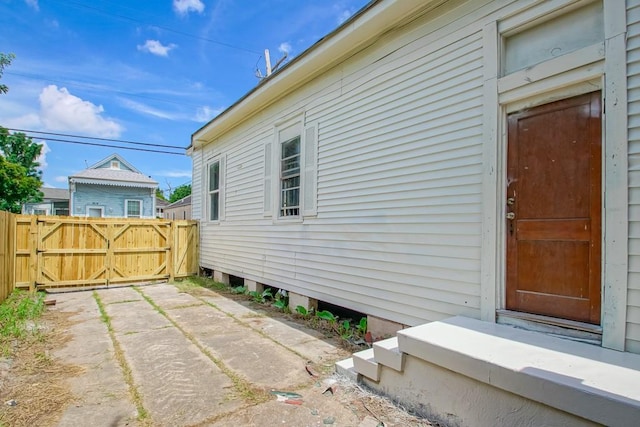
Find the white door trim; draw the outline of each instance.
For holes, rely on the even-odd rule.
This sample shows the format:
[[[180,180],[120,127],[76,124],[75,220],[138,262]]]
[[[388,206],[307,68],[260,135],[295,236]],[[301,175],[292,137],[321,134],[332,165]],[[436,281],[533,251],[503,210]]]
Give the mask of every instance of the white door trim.
[[[506,115],[521,103],[532,105],[560,97],[569,97],[589,88],[593,82],[600,82],[604,97],[603,130],[603,231],[602,346],[623,351],[625,345],[628,267],[628,168],[626,54],[626,10],[624,0],[604,0],[605,27],[604,60],[585,65],[567,64],[570,68],[563,72],[556,70],[555,74],[545,75],[535,82],[518,85],[506,85],[502,94],[499,88],[499,54],[500,44],[499,23],[493,22],[486,25],[483,30],[484,48],[484,84],[483,103],[485,107],[483,130],[483,212],[481,275],[481,319],[495,322],[496,309],[504,308],[505,276],[505,256],[504,227],[506,175]],[[600,88],[593,87],[592,92]]]

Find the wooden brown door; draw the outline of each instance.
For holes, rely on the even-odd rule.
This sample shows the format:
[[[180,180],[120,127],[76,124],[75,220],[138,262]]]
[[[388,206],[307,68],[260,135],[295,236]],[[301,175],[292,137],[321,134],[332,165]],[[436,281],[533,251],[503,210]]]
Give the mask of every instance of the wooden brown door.
[[[506,303],[507,309],[550,316],[596,324],[600,324],[601,290],[601,100],[600,91],[513,113],[508,116],[507,203],[506,233],[507,237],[507,264]]]

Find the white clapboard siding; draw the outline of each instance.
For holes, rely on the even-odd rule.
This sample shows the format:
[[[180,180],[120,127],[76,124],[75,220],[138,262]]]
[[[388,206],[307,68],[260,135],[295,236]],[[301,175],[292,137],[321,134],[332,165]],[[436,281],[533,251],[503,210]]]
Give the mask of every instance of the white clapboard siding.
[[[201,175],[203,167],[202,158],[202,150],[198,150],[193,152],[191,156],[192,158],[192,194],[202,194],[202,182]],[[202,205],[203,197],[192,197],[192,218],[196,218],[198,219],[202,218]]]
[[[201,236],[201,265],[286,289],[369,314],[411,325],[455,315],[479,317],[482,201],[482,26],[456,28],[457,36],[440,22],[446,43],[433,43],[439,30],[414,24],[415,31],[390,34],[385,42],[369,48],[311,82],[203,148],[203,160],[223,151],[226,155],[225,221],[213,225],[203,221]],[[265,149],[273,141],[274,123],[298,111],[304,111],[305,126],[313,126],[317,141],[317,193],[313,215],[301,222],[283,223],[265,215]],[[194,183],[204,171],[194,170]],[[446,20],[450,24],[456,20],[450,15]],[[269,203],[278,203],[274,193]]]
[[[629,267],[627,309],[626,350],[640,354],[640,3],[627,0],[627,47],[629,138]]]

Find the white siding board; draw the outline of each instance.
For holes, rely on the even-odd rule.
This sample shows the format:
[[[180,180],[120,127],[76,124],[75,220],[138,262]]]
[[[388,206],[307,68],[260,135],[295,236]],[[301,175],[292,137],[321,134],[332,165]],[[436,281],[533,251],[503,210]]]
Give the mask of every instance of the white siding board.
[[[359,182],[362,186],[360,190],[367,190],[368,181],[363,177],[369,174],[376,176],[376,182],[386,178],[403,177],[406,179],[419,179],[423,185],[422,189],[457,186],[469,184],[479,183],[478,174],[481,166],[476,163],[472,164],[466,164],[459,159],[454,159],[447,165],[439,165],[442,169],[425,172],[421,171],[430,164],[422,164],[407,166],[406,170],[399,171],[396,169],[382,169],[370,168],[367,170],[358,170],[332,175],[332,180],[340,182],[340,178],[349,179],[353,179],[352,185],[355,185],[356,179],[361,178]],[[398,192],[405,189],[401,184],[396,187],[397,190],[396,197],[401,198],[404,196]],[[345,192],[353,196],[357,195],[348,190]],[[377,192],[369,192],[369,194],[376,196]],[[339,199],[344,202],[344,196]],[[323,193],[323,195],[332,193]]]
[[[202,190],[202,186],[201,175],[203,169],[202,156],[203,151],[200,149],[195,151],[192,155],[192,194],[200,194]],[[192,219],[201,219],[202,215],[201,204],[202,198],[198,197],[192,197]]]
[[[636,309],[640,309],[640,289],[629,289],[628,298],[628,304]]]
[[[448,15],[424,27],[417,22],[393,34],[279,101],[206,147],[201,156],[205,159],[219,153],[226,153],[226,221],[202,225],[201,265],[245,277],[406,324],[415,324],[459,314],[479,318],[482,200],[482,119],[483,115],[482,24],[473,22],[473,11],[479,7],[465,2],[447,2]],[[305,124],[318,122],[318,215],[297,224],[279,224],[263,216],[264,143],[273,138],[274,123],[297,111],[305,111]],[[495,3],[485,9],[486,13],[496,10]],[[464,24],[455,24],[457,15]]]
[[[451,91],[446,91],[430,99],[415,99],[416,95],[402,99],[387,97],[383,100],[384,106],[379,109],[381,117],[374,114],[368,115],[363,111],[359,118],[360,119],[347,123],[343,119],[341,124],[329,121],[323,122],[323,135],[329,148],[332,142],[339,142],[347,138],[370,137],[373,131],[377,133],[406,121],[406,125],[421,126],[427,129],[454,123],[449,116],[456,114],[465,114],[465,110],[473,109],[481,104],[482,90],[478,80],[474,85],[463,86],[461,91],[459,86],[451,88]],[[481,73],[476,73],[475,78],[480,78]],[[415,132],[423,129],[410,129]],[[452,106],[451,101],[457,101]],[[405,131],[409,130],[404,125]],[[378,136],[384,136],[385,132]],[[471,75],[466,78],[473,78]]]
[[[298,246],[299,250],[308,253],[315,253],[325,255],[339,253],[341,257],[378,261],[384,261],[386,253],[402,254],[402,260],[398,261],[398,265],[409,263],[411,259],[423,256],[443,257],[455,259],[463,259],[476,260],[479,254],[477,248],[471,246],[462,248],[454,245],[447,245],[448,239],[452,239],[456,236],[447,236],[447,241],[442,243],[434,242],[425,250],[414,244],[408,244],[399,238],[397,242],[380,241],[372,242],[354,241],[352,237],[340,235],[327,235],[324,240],[309,240]],[[272,248],[289,247],[296,243],[290,239],[282,238],[275,234],[267,240],[261,239],[255,239],[254,234],[242,234],[242,232],[236,232],[224,236],[224,243],[233,246],[241,247],[248,243],[253,243],[252,247],[246,250],[250,252],[265,253]],[[422,243],[427,239],[423,236],[418,239]]]
[[[363,138],[362,142],[358,141],[354,142],[353,149],[359,151],[358,160],[366,161],[372,159],[389,163],[389,156],[402,157],[404,161],[413,158],[424,158],[423,162],[430,162],[432,157],[442,152],[446,153],[475,146],[475,153],[481,149],[478,145],[480,117],[474,117],[470,119],[461,118],[459,124],[466,127],[455,131],[445,129],[447,128],[429,129],[421,133],[417,132],[406,135],[395,133],[388,136],[386,140],[382,140],[380,136],[369,138],[370,143],[367,147],[360,150],[360,145],[364,145],[368,139]],[[336,150],[332,153],[327,151],[321,151],[319,160],[321,167],[320,175],[328,179],[335,172],[359,169],[359,165],[352,162],[354,154],[341,150]]]
[[[626,336],[625,347],[627,351],[640,353],[640,4],[632,1],[627,1],[627,76],[628,114],[629,186],[629,245],[627,311]]]
[[[402,107],[407,110],[411,111],[412,103],[428,104],[438,99],[443,99],[447,92],[452,90],[458,93],[467,86],[461,86],[469,82],[469,76],[475,74],[481,74],[481,63],[480,46],[475,46],[476,50],[475,55],[470,55],[458,64],[447,64],[441,68],[429,70],[411,70],[418,75],[408,79],[406,74],[401,74],[404,80],[392,79],[382,82],[374,81],[370,87],[375,87],[376,91],[352,93],[356,91],[345,92],[342,96],[351,101],[330,112],[324,119],[342,126],[347,126],[351,123],[367,122],[369,118],[379,117],[380,112],[387,111],[396,111]],[[389,103],[389,99],[397,99],[396,103]],[[416,92],[424,94],[420,97],[415,97]],[[393,118],[387,115],[383,117]]]

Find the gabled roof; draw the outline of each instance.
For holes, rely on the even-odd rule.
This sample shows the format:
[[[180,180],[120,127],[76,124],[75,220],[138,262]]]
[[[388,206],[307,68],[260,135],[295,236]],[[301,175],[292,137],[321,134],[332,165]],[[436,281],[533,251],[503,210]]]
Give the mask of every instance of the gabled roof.
[[[284,98],[305,84],[327,72],[354,55],[372,45],[386,33],[404,25],[417,17],[443,4],[447,0],[372,0],[336,29],[320,40],[265,79],[253,89],[193,134],[187,153],[211,142],[221,135],[257,114],[270,105]]]
[[[153,188],[157,187],[158,183],[149,177],[141,173],[129,163],[117,154],[113,154],[96,163],[90,167],[73,175],[69,176],[69,181],[76,183],[132,187]],[[112,161],[116,160],[123,164],[130,170],[106,168],[102,166]]]
[[[166,200],[156,197],[156,208],[163,208],[169,205],[169,202]]]
[[[172,203],[165,207],[165,209],[177,208],[178,207],[191,205],[191,195],[189,195]]]
[[[39,190],[41,190],[43,194],[43,200],[55,200],[68,201],[70,198],[70,194],[68,189],[64,189],[47,187],[43,187]]]
[[[125,165],[129,169],[134,172],[142,174],[141,172],[131,164],[124,159],[124,158],[115,152],[99,161],[93,165],[88,167],[87,169],[96,169],[111,162],[112,160],[116,160]]]

